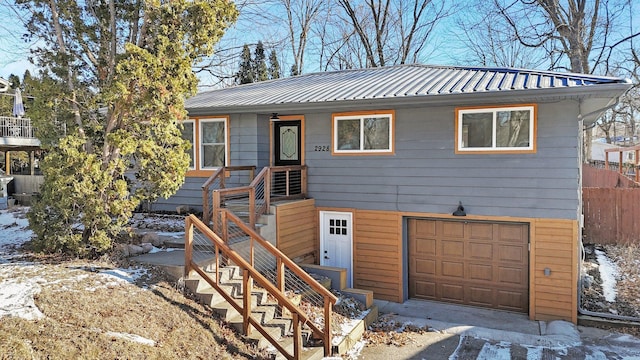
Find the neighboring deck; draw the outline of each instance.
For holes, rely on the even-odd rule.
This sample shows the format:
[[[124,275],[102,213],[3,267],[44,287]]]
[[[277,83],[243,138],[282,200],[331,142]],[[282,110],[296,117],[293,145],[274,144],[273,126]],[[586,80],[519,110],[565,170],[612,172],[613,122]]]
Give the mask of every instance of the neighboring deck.
[[[30,118],[24,118],[4,116],[0,116],[0,150],[5,151],[26,151],[35,149],[40,147],[41,143],[40,140],[35,137],[35,129],[32,125]]]

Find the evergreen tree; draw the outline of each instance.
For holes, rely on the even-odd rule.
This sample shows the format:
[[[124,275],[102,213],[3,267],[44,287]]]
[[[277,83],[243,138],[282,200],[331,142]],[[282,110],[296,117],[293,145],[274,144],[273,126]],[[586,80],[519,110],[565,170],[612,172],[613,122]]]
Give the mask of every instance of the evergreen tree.
[[[248,45],[244,43],[243,50],[241,56],[240,64],[238,72],[236,76],[236,83],[240,84],[244,84],[253,83],[255,78],[253,69],[250,49]]]
[[[24,12],[32,15],[27,24],[30,36],[40,39],[40,47],[31,50],[39,67],[44,69],[37,99],[41,100],[30,115],[38,128],[55,118],[70,125],[63,136],[44,137],[48,153],[41,165],[44,177],[39,199],[33,204],[28,215],[30,226],[36,236],[34,244],[37,249],[48,252],[62,252],[80,255],[97,255],[111,248],[113,238],[122,232],[134,209],[144,200],[151,201],[174,194],[184,181],[190,158],[185,151],[189,145],[181,136],[179,119],[185,119],[184,98],[196,92],[197,79],[191,68],[197,61],[212,54],[214,45],[238,15],[233,3],[222,0],[123,1],[33,0],[16,0]]]
[[[269,67],[268,71],[270,80],[271,79],[276,79],[280,78],[281,73],[280,66],[279,61],[278,63],[277,55],[275,50],[272,50],[269,57]]]
[[[255,72],[255,80],[256,82],[268,80],[269,75],[266,63],[266,58],[262,41],[258,41],[255,49],[253,63],[253,68]]]

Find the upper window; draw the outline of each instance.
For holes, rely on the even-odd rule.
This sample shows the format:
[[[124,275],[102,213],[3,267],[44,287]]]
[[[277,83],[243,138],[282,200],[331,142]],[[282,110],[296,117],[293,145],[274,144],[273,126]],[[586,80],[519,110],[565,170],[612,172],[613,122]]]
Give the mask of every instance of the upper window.
[[[523,106],[510,106],[491,108],[468,108],[456,109],[456,153],[475,152],[492,152],[531,153],[536,151],[535,137],[536,131],[536,105],[525,105]]]
[[[203,119],[199,121],[200,125],[200,169],[213,169],[225,166],[226,164],[227,131],[226,118],[220,118],[218,119]]]
[[[190,162],[189,169],[194,171],[195,167],[195,153],[196,149],[195,134],[195,124],[194,120],[184,120],[182,123],[183,127],[181,131],[182,131],[182,138],[190,142],[191,148],[187,152],[190,156]]]
[[[379,154],[388,154],[393,153],[393,120],[394,114],[391,112],[383,112],[343,114],[333,116],[333,143],[332,150],[334,154],[360,154],[364,153]]]

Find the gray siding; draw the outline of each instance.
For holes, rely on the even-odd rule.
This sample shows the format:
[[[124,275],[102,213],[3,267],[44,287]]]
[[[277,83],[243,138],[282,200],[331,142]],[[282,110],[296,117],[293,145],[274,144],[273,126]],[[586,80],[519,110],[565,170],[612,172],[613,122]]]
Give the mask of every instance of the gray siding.
[[[330,152],[315,151],[316,146],[331,146],[331,113],[305,113],[305,157],[308,168],[308,189],[317,206],[410,212],[452,213],[460,200],[469,214],[479,215],[541,218],[578,219],[579,210],[579,123],[576,117],[578,107],[576,102],[566,101],[556,103],[538,104],[537,148],[536,154],[454,154],[454,107],[440,107],[396,109],[395,156],[332,156]],[[259,170],[269,164],[269,115],[242,114],[232,115],[230,123],[230,165],[256,165]],[[199,210],[201,203],[201,186],[206,178],[188,178],[185,184],[176,195],[167,200],[161,200],[154,204],[154,210],[174,210],[177,205],[187,204]]]
[[[268,166],[269,158],[269,127],[268,117],[264,116],[259,117],[254,114],[235,114],[230,117],[229,126],[229,141],[230,151],[229,166],[257,165],[256,174],[263,166]],[[192,209],[202,211],[202,192],[201,187],[207,179],[206,177],[187,177],[184,184],[176,194],[167,199],[158,199],[152,206],[153,211],[175,211],[177,206],[187,205]],[[246,186],[245,173],[241,173],[239,180],[236,176],[226,180],[230,184],[240,180]]]
[[[201,187],[207,178],[195,177],[187,177],[184,184],[181,187],[176,194],[166,199],[160,198],[150,206],[152,211],[168,211],[175,212],[177,206],[187,205],[192,209],[196,211],[202,211],[202,192]]]
[[[312,114],[306,116],[307,155],[309,192],[319,206],[414,212],[452,213],[461,200],[468,214],[478,215],[578,219],[578,136],[577,105],[573,102],[538,105],[537,154],[454,154],[454,107],[396,109],[395,156],[331,156],[330,152],[313,152],[315,145],[330,145],[331,114]]]

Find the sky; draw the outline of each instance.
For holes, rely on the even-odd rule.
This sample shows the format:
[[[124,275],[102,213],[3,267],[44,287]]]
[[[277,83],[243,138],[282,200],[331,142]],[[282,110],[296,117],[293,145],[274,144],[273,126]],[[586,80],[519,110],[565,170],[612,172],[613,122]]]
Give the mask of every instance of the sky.
[[[288,60],[290,50],[282,50],[286,40],[286,21],[282,12],[274,5],[269,5],[261,8],[259,13],[250,8],[241,9],[241,15],[237,23],[228,30],[222,40],[222,47],[236,49],[239,56],[242,45],[246,43],[253,44],[259,40],[263,41],[268,52],[272,46],[278,50],[283,72],[288,73],[292,62]],[[29,48],[34,44],[23,40],[22,36],[26,31],[23,25],[24,14],[17,13],[11,6],[15,0],[0,0],[0,77],[6,78],[11,74],[22,75],[25,70],[36,71],[36,67],[29,62]],[[438,28],[436,34],[428,44],[431,48],[425,61],[430,64],[455,65],[462,65],[459,60],[464,59],[465,47],[453,40],[460,31],[455,25],[454,19],[450,18],[447,22]],[[318,64],[309,56],[306,61],[305,72],[313,72],[320,71]],[[213,80],[204,74],[199,74],[201,79],[205,84],[215,84]],[[640,13],[640,1],[631,1],[634,13]],[[237,63],[233,62],[226,69],[227,74],[236,71]],[[455,0],[457,6],[464,6],[465,0]],[[533,64],[529,67],[544,68],[544,64]],[[282,20],[274,22],[273,16],[281,15]],[[640,16],[636,16],[633,23],[640,23]],[[636,32],[640,28],[640,24],[635,27]],[[311,53],[314,49],[308,49],[307,54]],[[247,0],[243,2],[251,3],[251,0]]]
[[[22,34],[26,31],[21,20],[22,14],[15,13],[9,6],[14,0],[0,0],[0,77],[7,79],[10,74],[23,75],[25,70],[35,71],[35,67],[28,61],[30,43],[25,42],[22,38]]]

